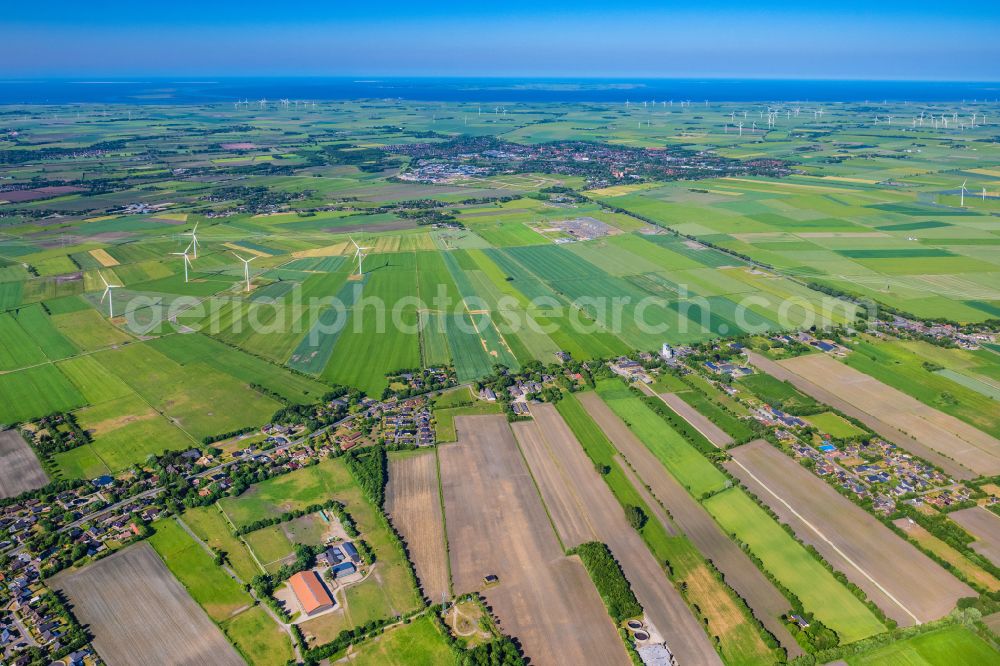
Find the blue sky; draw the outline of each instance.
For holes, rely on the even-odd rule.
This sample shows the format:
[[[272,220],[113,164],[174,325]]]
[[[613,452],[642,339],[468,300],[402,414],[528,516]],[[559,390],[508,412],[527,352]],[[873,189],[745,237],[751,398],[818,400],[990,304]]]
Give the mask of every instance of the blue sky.
[[[786,3],[706,2],[632,2],[611,9],[608,2],[559,2],[435,3],[405,2],[308,4],[253,1],[178,0],[168,3],[54,0],[44,3],[9,2],[0,15],[0,78],[32,76],[232,75],[515,76],[592,77],[707,77],[997,80],[1000,59],[1000,4],[884,0]]]

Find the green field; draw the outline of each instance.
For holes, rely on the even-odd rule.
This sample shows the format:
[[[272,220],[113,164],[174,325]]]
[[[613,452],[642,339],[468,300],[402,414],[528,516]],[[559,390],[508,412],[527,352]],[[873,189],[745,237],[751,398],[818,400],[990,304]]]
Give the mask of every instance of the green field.
[[[799,597],[805,609],[838,634],[842,643],[849,643],[883,632],[885,628],[869,609],[841,584],[799,544],[738,488],[731,488],[706,500],[702,503],[727,533],[735,535],[737,539],[747,544],[751,552],[762,561],[765,568],[785,587]]]
[[[436,666],[456,663],[456,658],[441,631],[429,617],[421,617],[408,624],[393,629],[372,640],[368,641],[352,652],[351,663],[363,666]]]
[[[825,412],[805,417],[806,421],[817,428],[821,431],[834,437],[844,439],[854,437],[859,437],[865,434],[865,431],[859,428],[839,415],[832,412]]]
[[[114,350],[100,352],[93,355],[101,364],[125,382],[147,403],[164,414],[195,440],[235,430],[248,425],[262,425],[281,406],[278,402],[253,390],[245,383],[212,367],[208,362],[198,361],[181,365],[158,351],[151,344],[133,344]]]
[[[281,629],[261,606],[255,606],[222,623],[221,627],[227,637],[251,666],[283,666],[294,658],[290,637]]]
[[[253,383],[263,386],[293,403],[305,404],[317,401],[328,390],[327,386],[317,381],[293,373],[281,367],[227,346],[203,335],[171,335],[149,343],[157,350],[181,365],[203,362],[213,368],[248,384]]]
[[[0,375],[0,423],[11,424],[36,418],[58,411],[68,411],[86,404],[85,399],[77,389],[54,365],[46,364],[27,369]]]
[[[798,414],[804,410],[812,410],[817,408],[817,403],[810,397],[801,392],[789,383],[777,379],[766,373],[758,373],[744,377],[739,380],[739,385],[745,386],[749,391],[765,402],[774,407]]]
[[[340,495],[353,494],[355,490],[353,481],[343,462],[327,459],[318,464],[276,477],[255,485],[238,497],[224,497],[219,503],[229,520],[238,528],[260,519],[280,516],[284,513],[301,509],[314,504],[321,504],[331,498],[340,499]]]
[[[845,661],[851,666],[894,666],[900,664],[908,666],[940,666],[946,664],[981,664],[994,663],[1000,656],[989,644],[966,628],[959,625],[938,629],[857,655],[848,656]]]
[[[157,522],[152,526],[156,531],[149,541],[171,571],[214,621],[221,622],[227,619],[237,610],[252,603],[252,599],[237,582],[227,576],[222,569],[215,566],[211,555],[189,536],[176,521],[168,518]]]
[[[182,519],[197,535],[211,547],[218,549],[226,553],[229,564],[240,578],[245,581],[249,581],[262,572],[253,559],[241,541],[233,535],[230,525],[217,507],[213,506],[191,508],[184,512]]]
[[[261,562],[264,567],[268,572],[273,573],[277,571],[281,565],[286,563],[289,556],[293,555],[294,545],[285,535],[280,526],[273,526],[249,533],[244,537],[246,544],[257,560]]]
[[[689,492],[696,497],[716,492],[726,487],[729,483],[725,476],[678,433],[673,430],[636,395],[617,379],[598,381],[597,390],[601,397],[643,442]]]

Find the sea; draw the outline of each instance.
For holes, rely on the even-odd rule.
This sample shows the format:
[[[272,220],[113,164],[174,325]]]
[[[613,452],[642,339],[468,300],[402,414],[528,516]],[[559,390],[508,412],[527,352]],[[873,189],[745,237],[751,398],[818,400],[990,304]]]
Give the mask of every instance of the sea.
[[[79,104],[194,104],[231,103],[238,100],[357,100],[394,99],[429,102],[514,103],[582,103],[593,102],[616,103],[649,101],[700,104],[707,102],[771,101],[776,102],[995,102],[1000,96],[1000,82],[889,81],[694,78],[686,79],[626,79],[403,78],[327,77],[209,78],[192,79],[135,77],[127,79],[54,78],[50,79],[0,79],[0,105]]]

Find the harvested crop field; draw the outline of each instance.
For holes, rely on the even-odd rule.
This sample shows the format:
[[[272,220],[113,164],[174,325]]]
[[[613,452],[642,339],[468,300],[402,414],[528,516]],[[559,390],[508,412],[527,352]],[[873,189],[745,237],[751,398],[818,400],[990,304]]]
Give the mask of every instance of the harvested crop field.
[[[504,416],[456,416],[459,442],[439,448],[442,487],[445,501],[446,523],[455,593],[460,594],[481,590],[499,619],[501,631],[518,639],[531,662],[540,666],[569,663],[629,664],[628,656],[595,588],[579,559],[565,557]],[[499,583],[484,590],[483,576],[497,574]]]
[[[859,371],[849,367],[824,354],[797,357],[779,362],[782,366],[811,382],[820,384],[840,398],[922,442],[979,475],[1000,475],[1000,441],[954,417],[933,408]]]
[[[0,431],[0,498],[15,497],[27,491],[45,486],[48,482],[48,478],[41,466],[34,452],[27,442],[14,430]]]
[[[622,454],[642,481],[659,501],[668,508],[676,524],[695,545],[701,554],[712,562],[724,575],[727,583],[747,602],[753,613],[793,657],[803,653],[780,618],[790,607],[789,603],[773,584],[767,579],[747,556],[719,527],[712,517],[669,473],[656,458],[596,393],[586,392],[577,396],[588,412],[608,438]]]
[[[673,393],[662,393],[658,395],[665,403],[713,444],[718,447],[723,448],[733,443],[733,438],[711,421],[688,404],[679,396]]]
[[[918,439],[883,418],[883,413],[874,414],[859,406],[834,391],[832,386],[828,388],[825,377],[812,381],[779,363],[754,352],[748,352],[748,359],[752,365],[778,379],[792,383],[795,387],[818,401],[833,407],[845,414],[862,422],[882,437],[913,454],[919,456],[941,468],[945,473],[959,480],[969,480],[978,476],[973,471],[933,448],[924,440]],[[845,370],[850,371],[846,366],[842,366]],[[886,390],[893,390],[886,386]]]
[[[995,565],[1000,566],[1000,517],[985,508],[979,507],[974,507],[950,513],[949,517],[957,523],[971,535],[977,538],[971,545],[972,548],[988,559]]]
[[[547,507],[565,546],[570,548],[589,541],[601,541],[608,546],[622,568],[646,614],[649,623],[663,638],[682,664],[720,664],[719,658],[704,632],[640,536],[626,521],[623,510],[555,408],[551,404],[532,405],[533,422],[514,423],[512,427]],[[714,632],[726,631],[724,626],[713,627]]]
[[[424,596],[436,603],[448,595],[449,589],[447,554],[445,547],[443,518],[440,501],[436,454],[432,451],[398,458],[391,457],[389,464],[389,478],[386,490],[386,509],[392,523],[405,541],[410,557],[414,564]]]
[[[124,550],[80,570],[56,576],[51,583],[70,597],[75,617],[93,633],[95,648],[108,664],[133,664],[240,665],[244,663],[216,626],[174,577],[147,543]]]
[[[759,440],[730,451],[734,459],[725,466],[793,529],[798,537],[815,548],[836,569],[841,571],[890,617],[905,626],[939,619],[952,610],[959,598],[976,595],[974,591],[867,513],[796,462],[764,441]]]

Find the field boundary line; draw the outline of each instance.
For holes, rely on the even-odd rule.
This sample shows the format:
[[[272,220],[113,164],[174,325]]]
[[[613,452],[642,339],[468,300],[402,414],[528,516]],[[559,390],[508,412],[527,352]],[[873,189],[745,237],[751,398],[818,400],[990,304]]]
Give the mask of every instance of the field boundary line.
[[[800,514],[784,499],[775,492],[760,479],[748,468],[738,460],[732,458],[733,462],[743,469],[750,477],[769,493],[824,541],[847,562],[872,583],[884,594],[912,618],[917,625],[922,624],[920,619],[864,569],[855,562],[834,543],[818,528]]]

